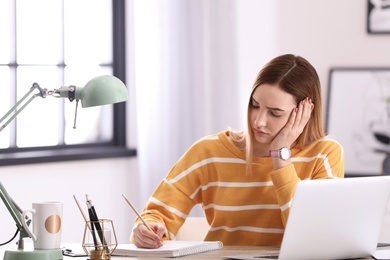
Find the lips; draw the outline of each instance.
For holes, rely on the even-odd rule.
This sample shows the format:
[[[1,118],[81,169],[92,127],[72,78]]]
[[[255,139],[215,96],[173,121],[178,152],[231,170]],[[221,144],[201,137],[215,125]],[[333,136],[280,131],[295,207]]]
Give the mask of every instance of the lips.
[[[257,129],[253,129],[253,130],[256,134],[261,136],[268,135],[267,133],[261,130]]]

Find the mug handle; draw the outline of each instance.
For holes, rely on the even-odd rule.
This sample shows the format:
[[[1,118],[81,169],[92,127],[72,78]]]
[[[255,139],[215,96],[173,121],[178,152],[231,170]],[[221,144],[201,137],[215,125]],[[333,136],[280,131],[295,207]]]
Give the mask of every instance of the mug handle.
[[[36,210],[34,209],[28,209],[24,211],[23,210],[22,217],[22,224],[26,231],[30,236],[33,240],[33,241],[37,241],[37,238],[35,234],[31,231],[26,223],[26,216],[28,212],[32,212],[30,213],[35,214],[36,212]]]

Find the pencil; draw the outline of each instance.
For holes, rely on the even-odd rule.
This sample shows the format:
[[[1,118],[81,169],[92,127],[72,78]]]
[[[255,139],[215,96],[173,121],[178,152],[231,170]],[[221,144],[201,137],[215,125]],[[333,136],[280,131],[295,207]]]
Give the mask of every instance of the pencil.
[[[126,194],[122,194],[122,195],[126,201],[130,206],[139,218],[143,223],[149,230],[150,231],[154,233],[155,233],[143,218],[138,212],[135,207],[134,207],[130,201],[125,195]]]
[[[91,231],[91,228],[89,224],[88,225],[88,220],[83,210],[82,209],[80,204],[75,195],[73,195],[75,201],[80,211],[82,216],[83,216],[84,220],[87,224],[88,227]]]

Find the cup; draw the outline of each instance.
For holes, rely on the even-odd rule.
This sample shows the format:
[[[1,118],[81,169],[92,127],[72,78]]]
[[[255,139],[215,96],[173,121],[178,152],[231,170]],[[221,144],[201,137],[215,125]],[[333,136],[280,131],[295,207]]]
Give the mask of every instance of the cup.
[[[22,214],[22,224],[26,231],[30,236],[33,240],[33,244],[35,249],[59,249],[61,245],[62,222],[63,206],[61,202],[38,202],[32,204],[32,209],[25,210]],[[32,232],[26,223],[26,217],[28,213],[32,213]]]
[[[84,250],[89,257],[90,260],[106,260],[111,259],[111,255],[117,246],[118,244],[113,223],[113,221],[108,219],[100,219],[96,221],[86,221],[82,246]]]

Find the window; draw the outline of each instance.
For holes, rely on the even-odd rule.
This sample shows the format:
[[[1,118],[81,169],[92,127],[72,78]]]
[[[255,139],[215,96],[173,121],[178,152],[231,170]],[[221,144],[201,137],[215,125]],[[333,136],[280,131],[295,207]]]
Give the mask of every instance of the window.
[[[125,0],[82,0],[1,0],[0,5],[0,34],[2,38],[0,42],[0,113],[1,117],[23,96],[28,92],[34,82],[49,90],[57,89],[61,86],[75,85],[82,87],[93,77],[106,74],[114,75],[125,82]],[[36,97],[0,134],[0,165],[82,159],[101,158],[135,155],[135,151],[126,148],[126,103],[88,108],[78,108],[76,129],[73,129],[75,115],[76,103],[48,96],[47,98]]]

